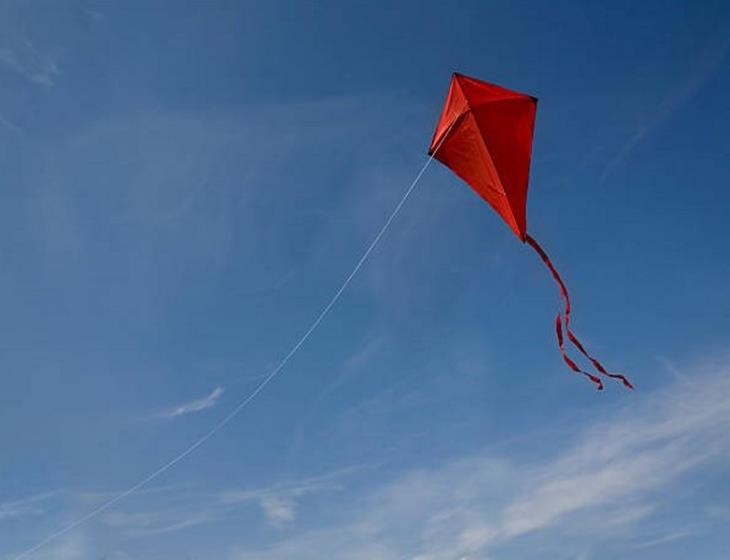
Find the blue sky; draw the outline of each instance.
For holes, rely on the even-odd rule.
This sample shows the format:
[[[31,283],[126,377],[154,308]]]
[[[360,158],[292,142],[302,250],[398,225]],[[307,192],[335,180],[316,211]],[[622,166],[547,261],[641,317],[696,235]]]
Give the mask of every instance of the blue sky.
[[[560,303],[554,286],[538,260],[475,195],[446,169],[434,164],[340,302],[283,372],[224,431],[152,484],[28,556],[36,560],[321,559],[416,560],[641,559],[725,558],[728,549],[730,440],[730,262],[728,258],[730,15],[726,2],[457,2],[280,3],[270,2],[3,2],[0,8],[0,368],[0,558],[10,560],[145,477],[211,428],[278,363],[339,286],[421,167],[452,70],[459,71],[539,96],[527,226],[554,257],[574,297],[576,330],[609,367],[627,373],[638,387],[632,394],[613,384],[602,393],[564,368],[555,347],[551,321]]]

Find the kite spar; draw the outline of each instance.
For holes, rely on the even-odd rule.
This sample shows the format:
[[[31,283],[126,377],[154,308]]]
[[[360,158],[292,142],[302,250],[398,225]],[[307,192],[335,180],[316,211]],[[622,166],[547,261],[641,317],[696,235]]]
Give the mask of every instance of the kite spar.
[[[526,218],[526,205],[532,144],[537,101],[534,97],[454,72],[440,117],[437,123],[428,153],[445,165],[464,181],[495,210],[522,242],[527,244],[538,254],[558,285],[564,307],[557,315],[555,324],[559,350],[566,365],[575,372],[584,375],[602,390],[604,385],[598,376],[581,369],[566,351],[563,329],[567,338],[592,364],[599,375],[620,380],[628,388],[634,388],[624,375],[608,372],[602,364],[586,350],[571,328],[570,323],[572,309],[567,287],[547,254],[534,238],[527,233]]]

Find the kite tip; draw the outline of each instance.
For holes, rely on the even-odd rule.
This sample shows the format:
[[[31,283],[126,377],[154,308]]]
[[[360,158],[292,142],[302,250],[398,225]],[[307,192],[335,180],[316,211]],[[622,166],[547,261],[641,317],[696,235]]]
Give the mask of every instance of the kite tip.
[[[604,390],[604,386],[602,380],[597,377],[592,375],[585,372],[584,372],[589,378],[592,382],[596,384],[597,388],[597,391],[602,391]]]

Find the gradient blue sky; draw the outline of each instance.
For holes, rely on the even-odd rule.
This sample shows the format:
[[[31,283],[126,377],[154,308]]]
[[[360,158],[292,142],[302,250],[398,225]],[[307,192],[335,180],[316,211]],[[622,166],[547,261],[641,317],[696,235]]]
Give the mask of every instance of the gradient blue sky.
[[[609,366],[629,374],[638,388],[631,394],[612,384],[602,395],[563,367],[552,336],[558,293],[539,261],[471,191],[438,164],[431,167],[390,231],[335,310],[288,367],[233,424],[154,484],[35,553],[35,560],[273,560],[640,559],[728,558],[730,513],[730,261],[728,223],[730,168],[730,11],[726,2],[289,2],[4,2],[0,17],[0,559],[9,560],[144,477],[209,429],[280,360],[343,280],[424,161],[425,151],[453,69],[540,97],[528,209],[529,229],[553,255],[574,294],[576,329]]]

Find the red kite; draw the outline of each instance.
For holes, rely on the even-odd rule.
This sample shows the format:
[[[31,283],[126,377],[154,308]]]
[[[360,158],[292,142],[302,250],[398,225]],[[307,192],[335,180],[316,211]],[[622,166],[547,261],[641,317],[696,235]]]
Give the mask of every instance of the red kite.
[[[497,212],[519,239],[534,249],[548,268],[559,288],[565,309],[557,314],[555,323],[558,346],[564,361],[574,372],[585,375],[602,390],[603,384],[600,378],[579,368],[566,352],[563,335],[563,324],[568,339],[593,365],[599,374],[621,380],[627,388],[633,388],[628,379],[621,374],[609,373],[597,359],[589,354],[570,327],[571,305],[567,288],[546,252],[527,232],[526,207],[529,173],[537,98],[454,72],[442,111],[429,148],[429,154],[443,163],[464,181]]]

